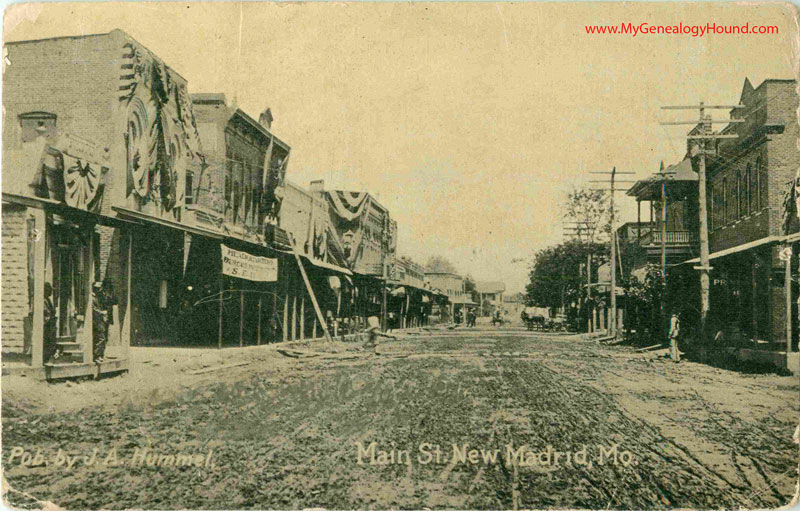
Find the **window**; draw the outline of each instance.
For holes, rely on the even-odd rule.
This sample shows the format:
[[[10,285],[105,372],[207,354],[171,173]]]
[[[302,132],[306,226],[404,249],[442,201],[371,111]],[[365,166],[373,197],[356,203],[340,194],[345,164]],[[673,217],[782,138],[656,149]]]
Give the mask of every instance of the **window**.
[[[166,309],[168,305],[168,282],[165,280],[160,280],[159,282],[158,305],[160,309]]]
[[[761,159],[760,157],[756,159],[755,172],[755,207],[757,211],[760,211],[762,206],[761,197],[762,178],[761,177]]]
[[[714,230],[716,224],[717,208],[716,200],[715,195],[716,192],[713,183],[710,186],[708,197],[710,202],[709,210],[711,214],[709,216],[709,230]]]
[[[737,220],[741,218],[743,213],[743,199],[742,178],[741,171],[736,170],[736,208],[735,219]]]
[[[752,189],[752,173],[751,166],[748,162],[745,173],[745,191],[746,195],[745,202],[745,210],[746,214],[750,214],[753,212]]]
[[[194,204],[193,189],[193,172],[188,170],[187,169],[185,180],[185,205],[189,206],[190,205]]]
[[[721,206],[722,210],[722,225],[726,225],[728,220],[728,210],[727,212],[728,207],[727,182],[727,178],[723,178],[722,185],[722,191],[721,195],[722,197],[722,202]]]

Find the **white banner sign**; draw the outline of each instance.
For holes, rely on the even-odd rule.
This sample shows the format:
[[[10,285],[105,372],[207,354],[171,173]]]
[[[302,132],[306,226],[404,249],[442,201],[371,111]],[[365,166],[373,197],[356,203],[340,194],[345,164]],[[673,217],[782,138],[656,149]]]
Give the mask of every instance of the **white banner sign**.
[[[277,281],[278,265],[278,260],[264,257],[256,256],[243,252],[232,249],[224,245],[221,245],[222,251],[222,273],[229,276],[255,281],[264,282],[272,282]]]

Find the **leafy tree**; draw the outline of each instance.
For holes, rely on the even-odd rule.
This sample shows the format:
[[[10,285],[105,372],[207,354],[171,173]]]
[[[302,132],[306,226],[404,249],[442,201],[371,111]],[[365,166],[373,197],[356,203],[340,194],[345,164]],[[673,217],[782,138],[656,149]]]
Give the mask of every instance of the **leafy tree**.
[[[610,192],[588,188],[575,188],[568,194],[567,199],[563,206],[563,217],[566,222],[573,224],[578,239],[590,243],[603,240],[607,240],[610,236],[610,217],[611,211]]]
[[[591,254],[597,264],[593,264],[592,273],[592,283],[597,281],[596,269],[607,256],[607,244],[603,243],[590,244],[579,240],[570,240],[561,244],[543,249],[536,253],[529,275],[530,281],[526,287],[526,304],[530,306],[551,307],[556,308],[561,307],[562,303],[569,309],[571,305],[585,302],[586,298],[586,266],[587,254]]]
[[[477,292],[476,283],[473,277],[468,274],[464,280],[465,293],[469,296],[472,301],[479,304],[479,296]]]
[[[441,256],[432,256],[428,258],[425,266],[427,271],[431,272],[450,273],[457,273],[455,266],[447,259]]]

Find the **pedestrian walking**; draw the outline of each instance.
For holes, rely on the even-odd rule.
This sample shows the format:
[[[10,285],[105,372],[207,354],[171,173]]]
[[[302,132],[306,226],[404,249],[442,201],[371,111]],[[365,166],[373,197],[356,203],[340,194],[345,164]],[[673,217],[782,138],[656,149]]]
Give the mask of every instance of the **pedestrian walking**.
[[[680,320],[677,313],[672,313],[670,321],[669,337],[670,345],[670,356],[673,362],[680,362],[680,353],[678,345],[678,339],[680,332]]]
[[[394,336],[380,331],[380,322],[377,316],[370,316],[367,320],[367,327],[366,331],[368,338],[363,347],[365,349],[372,349],[377,356],[378,353],[378,337],[384,337],[394,339],[398,338]]]

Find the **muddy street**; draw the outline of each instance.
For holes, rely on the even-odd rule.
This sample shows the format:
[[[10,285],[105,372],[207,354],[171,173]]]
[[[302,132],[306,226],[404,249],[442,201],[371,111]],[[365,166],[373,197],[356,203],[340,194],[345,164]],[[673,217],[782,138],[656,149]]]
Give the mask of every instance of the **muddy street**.
[[[485,328],[419,333],[381,344],[377,356],[350,342],[295,344],[288,358],[273,345],[235,355],[253,359],[236,367],[201,374],[164,363],[121,378],[44,386],[53,394],[49,398],[30,395],[37,388],[4,380],[3,413],[4,467],[12,504],[37,506],[46,500],[66,508],[387,508],[740,508],[776,507],[790,502],[797,476],[798,447],[791,441],[798,414],[796,378],[782,376],[743,374],[690,362],[678,364],[621,346],[605,346],[573,335],[533,334],[521,330]],[[89,406],[67,406],[65,396],[82,393],[96,397]],[[157,393],[157,375],[172,372],[171,387]]]

